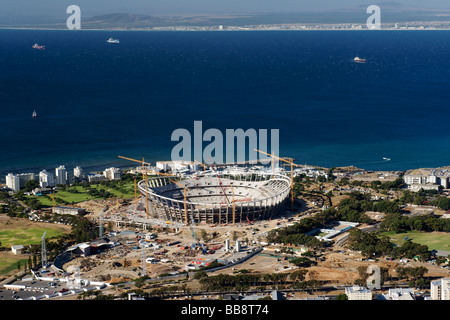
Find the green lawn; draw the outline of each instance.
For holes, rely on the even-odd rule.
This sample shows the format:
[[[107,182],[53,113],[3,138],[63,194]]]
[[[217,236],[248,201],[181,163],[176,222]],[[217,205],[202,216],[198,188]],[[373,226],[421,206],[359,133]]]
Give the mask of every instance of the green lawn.
[[[46,233],[46,239],[68,232],[59,226],[46,227],[48,228],[34,226],[30,227],[11,227],[7,225],[2,225],[0,232],[0,238],[1,246],[10,250],[11,245],[22,245],[26,246],[32,244],[39,244],[45,231]],[[2,255],[0,259],[0,274],[6,274],[17,269],[17,263],[19,260],[23,269],[23,267],[28,258],[24,259],[23,256],[8,255],[6,256]]]
[[[22,257],[15,256],[5,257],[2,256],[0,260],[0,274],[7,274],[12,271],[17,269],[17,262],[20,261],[20,264],[23,271],[24,264],[28,262],[28,258],[25,259]]]
[[[74,186],[70,187],[65,190],[59,190],[52,196],[62,199],[70,204],[100,198],[92,196],[87,193],[87,189],[82,186]],[[124,198],[134,198],[134,183],[128,183],[123,185],[119,191],[113,188],[104,186],[99,184],[91,185],[91,188],[99,190],[103,189],[108,192],[112,193],[115,197]],[[46,197],[40,196],[38,198],[42,205],[47,206],[53,206],[53,200]],[[67,191],[67,189],[74,190],[78,191],[76,193]]]
[[[429,250],[437,250],[450,251],[450,233],[436,232],[432,232],[430,233],[414,231],[408,231],[410,232],[402,233],[386,232],[382,234],[390,237],[392,242],[399,246],[401,246],[404,241],[406,241],[405,238],[408,237],[407,239],[411,239],[412,242],[422,244],[428,246]]]
[[[30,228],[24,228],[8,229],[0,230],[0,240],[2,247],[10,248],[11,244],[18,245],[25,245],[36,244],[40,243],[44,232],[46,232],[46,238],[54,237],[65,233],[64,229],[60,229],[37,227]]]

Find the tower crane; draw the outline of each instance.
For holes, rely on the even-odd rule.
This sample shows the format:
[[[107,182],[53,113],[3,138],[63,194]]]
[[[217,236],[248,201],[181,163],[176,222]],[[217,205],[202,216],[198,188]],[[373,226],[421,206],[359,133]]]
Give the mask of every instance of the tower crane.
[[[141,162],[141,160],[134,159],[118,155],[120,156],[117,157],[131,161],[137,162],[142,164],[143,179],[145,180],[147,177],[147,170],[145,167],[145,165],[150,165],[150,163],[144,161],[144,157]],[[147,220],[149,217],[148,196],[148,185],[146,181],[145,185],[146,191],[145,198],[146,196],[146,214]],[[168,174],[160,173],[156,173],[154,174],[163,175],[172,176],[174,175]],[[135,195],[136,197],[136,193],[135,191]]]
[[[191,230],[193,241],[193,245],[192,243],[191,248],[195,247],[196,243],[197,245],[197,240],[195,230],[195,223],[193,219],[193,217],[191,214]]]
[[[216,174],[216,175],[218,179],[219,184],[222,189],[223,193],[227,203],[229,204],[230,202],[226,194],[226,191],[224,185],[223,187],[222,179],[221,181],[220,175],[213,164],[211,163],[210,167],[211,167]]]
[[[293,208],[294,204],[293,187],[293,167],[299,165],[294,164],[293,161],[290,161],[283,158],[281,158],[272,154],[269,154],[265,152],[264,152],[257,149],[253,149],[256,151],[269,156],[273,158],[272,159],[276,158],[277,159],[287,163],[290,164],[291,168],[291,212],[295,211],[294,210]],[[272,166],[272,171],[273,169],[273,165]],[[271,163],[273,164],[273,162]]]
[[[178,185],[183,188],[184,192],[184,203],[185,219],[185,223],[186,227],[188,225],[187,218],[187,190],[186,186],[180,183],[173,180],[170,181]]]
[[[51,198],[53,202],[53,212],[51,213],[55,213],[55,208],[56,204],[55,199],[50,193],[49,195]]]
[[[144,161],[144,157],[142,160],[142,161],[126,157],[118,155],[120,156],[117,157],[131,161],[138,162],[142,164],[142,171],[144,181],[146,178],[146,172],[145,164],[150,165],[150,163]],[[149,217],[148,198],[148,187],[147,183],[145,183],[146,191],[146,215],[147,219]],[[135,200],[136,202],[136,199]]]

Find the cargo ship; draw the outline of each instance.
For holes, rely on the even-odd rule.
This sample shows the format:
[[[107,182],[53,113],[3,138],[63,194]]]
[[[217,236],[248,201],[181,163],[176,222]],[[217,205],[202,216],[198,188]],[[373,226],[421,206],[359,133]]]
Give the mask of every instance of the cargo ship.
[[[32,46],[32,48],[40,50],[44,50],[45,48],[45,46],[39,45],[36,43]]]

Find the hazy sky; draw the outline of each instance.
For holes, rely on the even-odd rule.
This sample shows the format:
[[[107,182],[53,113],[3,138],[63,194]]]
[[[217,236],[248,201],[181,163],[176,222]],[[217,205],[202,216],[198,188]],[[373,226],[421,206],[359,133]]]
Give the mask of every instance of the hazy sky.
[[[52,16],[65,15],[66,8],[72,4],[78,5],[86,16],[119,12],[152,15],[177,14],[199,14],[206,13],[227,14],[273,12],[328,11],[345,8],[366,7],[372,4],[379,5],[381,8],[394,5],[413,6],[450,9],[450,0],[405,0],[385,1],[363,0],[0,0],[0,16]]]

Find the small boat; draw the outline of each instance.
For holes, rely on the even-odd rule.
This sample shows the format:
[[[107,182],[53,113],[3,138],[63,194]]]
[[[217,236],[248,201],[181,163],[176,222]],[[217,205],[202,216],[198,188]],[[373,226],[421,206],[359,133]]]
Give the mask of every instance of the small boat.
[[[34,118],[37,118],[37,114],[35,110],[34,110],[32,114],[33,119]]]
[[[38,45],[36,42],[32,47],[32,48],[40,50],[45,50],[45,46],[41,45]]]
[[[120,43],[118,39],[109,38],[107,41],[109,43]]]
[[[392,159],[385,157],[383,157],[383,160],[390,161]]]
[[[363,59],[357,56],[357,57],[354,58],[354,62],[359,63],[366,63],[366,59]]]

